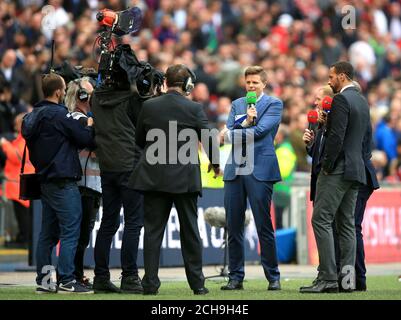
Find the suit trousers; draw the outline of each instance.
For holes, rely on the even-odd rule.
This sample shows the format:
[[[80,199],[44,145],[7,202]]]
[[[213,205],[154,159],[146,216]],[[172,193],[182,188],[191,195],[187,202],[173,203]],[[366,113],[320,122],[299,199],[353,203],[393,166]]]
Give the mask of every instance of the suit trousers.
[[[233,280],[243,281],[245,275],[244,268],[244,229],[245,213],[247,206],[247,197],[249,200],[257,230],[261,249],[261,261],[267,281],[274,281],[280,279],[275,238],[270,212],[270,207],[273,187],[273,183],[264,181],[259,181],[252,175],[237,176],[233,181],[225,181],[225,188],[224,203],[226,211],[226,215],[228,231],[229,267],[229,278]]]
[[[334,234],[332,224],[335,218],[338,235],[341,254],[340,259],[340,271],[350,270],[343,267],[354,268],[355,262],[356,239],[355,234],[355,223],[354,214],[359,187],[359,183],[351,181],[345,181],[342,174],[335,174],[325,175],[321,172],[318,177],[316,195],[312,219],[312,223],[319,255],[319,278],[328,281],[338,280],[335,253]]]
[[[374,190],[371,186],[366,185],[362,185],[359,189],[356,202],[355,213],[355,222],[356,244],[356,253],[355,268],[356,284],[362,285],[366,285],[366,272],[365,259],[364,244],[362,230],[362,225],[367,202]],[[337,265],[338,273],[340,272],[340,257],[341,255],[338,240],[337,232],[334,233],[336,256],[336,261]],[[334,222],[333,226],[333,230],[336,231],[335,224]]]
[[[142,284],[145,290],[150,291],[156,291],[160,286],[160,281],[158,275],[160,252],[162,242],[166,225],[168,221],[173,204],[174,204],[177,211],[180,225],[180,239],[186,275],[190,288],[194,290],[204,287],[204,276],[202,270],[202,244],[199,232],[197,220],[197,203],[198,193],[187,193],[177,194],[161,192],[144,192],[144,264],[145,274],[142,280]]]

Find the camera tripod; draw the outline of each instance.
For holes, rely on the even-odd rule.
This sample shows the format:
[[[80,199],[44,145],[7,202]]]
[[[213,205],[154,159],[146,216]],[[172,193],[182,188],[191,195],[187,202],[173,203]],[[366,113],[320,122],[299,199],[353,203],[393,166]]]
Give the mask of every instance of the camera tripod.
[[[227,227],[224,227],[224,239],[222,243],[221,248],[224,247],[224,251],[223,264],[222,268],[220,268],[220,272],[219,274],[206,277],[204,278],[207,279],[220,277],[227,278],[228,276],[228,268],[227,264],[228,256],[228,236]]]

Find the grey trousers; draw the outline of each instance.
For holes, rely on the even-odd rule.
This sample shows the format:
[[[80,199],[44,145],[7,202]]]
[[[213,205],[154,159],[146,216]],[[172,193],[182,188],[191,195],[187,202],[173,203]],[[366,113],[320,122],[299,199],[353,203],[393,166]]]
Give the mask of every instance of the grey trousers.
[[[318,278],[322,280],[331,281],[338,280],[332,224],[335,218],[341,252],[340,263],[340,269],[343,276],[351,272],[354,276],[354,271],[356,251],[356,243],[354,214],[357,196],[359,187],[359,183],[351,181],[345,181],[342,174],[335,174],[325,175],[321,172],[318,176],[316,194],[316,199],[313,212],[312,223],[319,255],[319,273]]]

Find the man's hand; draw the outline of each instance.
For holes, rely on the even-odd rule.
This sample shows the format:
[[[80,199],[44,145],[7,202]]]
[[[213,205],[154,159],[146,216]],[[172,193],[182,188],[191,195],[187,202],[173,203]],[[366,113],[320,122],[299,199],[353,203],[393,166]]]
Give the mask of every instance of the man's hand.
[[[248,126],[252,126],[253,124],[254,118],[255,120],[257,116],[257,112],[256,107],[252,107],[247,109],[247,117],[246,121]]]
[[[87,126],[93,126],[94,122],[93,118],[92,117],[88,117],[87,122]]]
[[[212,163],[209,163],[208,168],[208,172],[207,170],[208,174],[212,169],[214,172],[214,177],[212,178],[217,178],[218,176],[222,176],[223,174],[219,166],[213,166]]]
[[[327,113],[325,111],[318,109],[318,123],[322,125],[325,125],[327,121]]]
[[[224,127],[220,132],[219,135],[219,139],[220,145],[223,145],[225,141],[225,136],[226,134],[229,130],[226,126],[225,124]]]
[[[306,145],[308,145],[314,142],[315,138],[314,132],[313,130],[305,129],[304,135],[303,136],[303,140]]]

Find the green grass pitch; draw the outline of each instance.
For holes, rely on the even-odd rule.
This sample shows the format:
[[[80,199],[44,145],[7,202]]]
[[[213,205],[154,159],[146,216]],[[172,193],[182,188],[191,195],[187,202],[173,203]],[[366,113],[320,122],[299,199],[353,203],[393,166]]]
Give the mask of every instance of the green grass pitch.
[[[0,286],[0,300],[207,300],[317,300],[401,300],[401,283],[396,276],[373,276],[368,278],[368,291],[364,292],[343,293],[335,294],[299,294],[299,287],[303,285],[309,285],[313,279],[285,279],[281,281],[283,290],[275,292],[267,291],[267,280],[254,280],[244,281],[244,290],[232,292],[220,290],[220,286],[226,282],[222,280],[206,280],[206,286],[211,292],[205,296],[194,296],[186,281],[163,282],[161,287],[157,296],[148,296],[129,294],[87,294],[83,295],[71,294],[36,294],[34,286]]]

